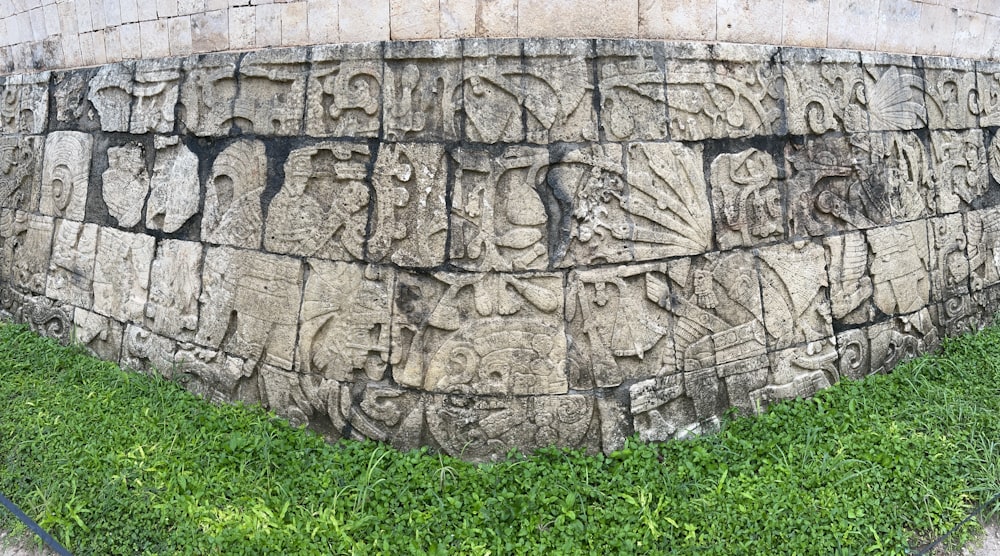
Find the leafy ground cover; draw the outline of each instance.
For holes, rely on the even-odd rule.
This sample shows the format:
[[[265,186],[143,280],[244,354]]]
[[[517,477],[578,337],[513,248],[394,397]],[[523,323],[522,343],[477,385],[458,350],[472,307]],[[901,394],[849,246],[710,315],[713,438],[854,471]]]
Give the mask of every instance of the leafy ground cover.
[[[77,554],[514,554],[518,553],[783,554],[901,554],[957,525],[974,506],[1000,490],[1000,328],[946,342],[940,352],[903,365],[892,374],[838,384],[809,400],[780,404],[759,418],[730,420],[719,434],[657,445],[629,441],[624,449],[606,456],[550,448],[528,457],[514,454],[500,463],[475,465],[425,451],[402,453],[372,442],[327,443],[307,430],[295,429],[259,408],[209,404],[160,379],[129,373],[11,325],[0,325],[0,489]],[[974,521],[954,535],[957,542],[968,540],[978,528]],[[17,528],[12,516],[0,511],[0,527]]]

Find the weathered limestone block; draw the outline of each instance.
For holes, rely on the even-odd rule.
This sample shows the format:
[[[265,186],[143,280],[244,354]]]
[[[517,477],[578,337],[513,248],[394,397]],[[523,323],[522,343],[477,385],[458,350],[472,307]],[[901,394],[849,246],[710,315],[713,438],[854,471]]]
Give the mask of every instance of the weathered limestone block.
[[[773,61],[778,56],[776,47],[719,44],[711,46],[690,44],[667,48],[666,88],[670,131],[670,138],[674,140],[699,140],[709,138],[735,138],[762,135],[783,135],[785,131],[780,102],[783,93],[779,67]]]
[[[621,141],[636,140],[657,140],[667,138],[667,111],[665,89],[665,61],[662,43],[655,42],[598,40],[597,44],[598,86],[600,95],[601,125],[608,139]]]
[[[54,127],[71,128],[83,131],[94,131],[100,129],[100,122],[97,110],[88,98],[89,86],[100,69],[96,67],[57,72],[52,73],[52,95],[54,111],[52,115]]]
[[[39,210],[44,214],[80,221],[84,219],[87,194],[93,137],[85,133],[69,131],[57,131],[49,133],[46,137]]]
[[[172,354],[171,371],[172,379],[180,383],[190,392],[217,403],[236,401],[242,401],[246,403],[257,403],[261,401],[256,383],[256,377],[249,373],[242,359],[220,351],[208,349],[189,343],[182,342],[177,344],[176,349]]]
[[[69,306],[58,303],[47,297],[26,295],[22,299],[14,316],[16,322],[27,324],[31,330],[37,333],[54,339],[63,345],[68,345],[72,339],[73,308]]]
[[[651,442],[664,441],[694,433],[698,426],[697,422],[692,422],[693,410],[690,399],[685,396],[684,376],[680,374],[671,374],[656,377],[635,383],[629,387],[630,411],[634,421],[634,428],[643,442]]]
[[[930,258],[926,225],[922,222],[918,221],[893,226],[871,229],[866,232],[868,242],[873,254],[870,267],[873,284],[875,307],[885,314],[892,315],[909,313],[920,310],[929,303],[930,286],[929,265]]]
[[[926,127],[928,119],[924,101],[924,81],[920,71],[914,64],[913,58],[908,56],[873,53],[862,53],[862,64],[864,79],[864,93],[854,95],[848,108],[848,121],[852,123],[846,131],[887,131],[912,130]]]
[[[458,139],[460,132],[460,119],[462,107],[462,70],[461,43],[457,41],[405,42],[392,41],[386,44],[385,50],[384,79],[382,84],[383,114],[383,134],[387,140],[409,141],[414,140],[430,140],[445,141]]]
[[[414,267],[432,267],[444,263],[448,226],[448,216],[446,204],[446,192],[448,172],[447,161],[443,144],[430,144],[403,143],[382,145],[375,162],[373,180],[375,195],[368,242],[369,260],[376,262],[390,261],[398,265]]]
[[[573,389],[587,389],[619,386],[626,381],[676,373],[676,365],[669,314],[663,307],[671,302],[664,263],[572,272],[569,280],[566,311],[571,349],[570,359],[577,368],[571,375]]]
[[[82,345],[88,351],[97,357],[109,361],[118,362],[120,357],[123,343],[124,326],[110,318],[77,307],[73,314],[73,330],[72,337],[74,341]]]
[[[434,439],[446,453],[474,461],[482,461],[501,458],[513,448],[528,452],[551,445],[579,446],[589,433],[600,434],[593,399],[580,395],[489,398],[473,398],[456,394],[433,396],[429,402],[426,416],[429,429]]]
[[[785,104],[788,132],[793,135],[822,134],[830,131],[867,130],[867,122],[847,121],[848,116],[859,117],[859,112],[848,112],[848,107],[853,97],[864,94],[860,55],[856,52],[832,50],[781,48],[781,73],[784,83]]]
[[[42,158],[42,139],[38,136],[1,136],[0,141],[0,207],[35,212],[38,208],[39,180]]]
[[[166,378],[173,378],[175,369],[174,356],[176,349],[176,342],[166,337],[155,334],[148,330],[135,324],[127,324],[124,335],[121,356],[121,366],[149,374],[156,373]]]
[[[958,295],[948,298],[932,307],[935,312],[941,332],[947,337],[957,337],[964,334],[977,332],[982,326],[992,323],[995,313],[991,314],[989,320],[984,322],[982,316],[982,307],[974,295]]]
[[[928,216],[933,212],[933,173],[931,169],[931,159],[924,141],[914,133],[889,132],[885,133],[858,134],[850,137],[857,157],[870,161],[875,167],[875,175],[866,175],[867,168],[859,172],[864,187],[858,193],[856,206],[873,224],[884,225],[894,221],[908,221]]]
[[[233,102],[236,96],[237,88],[236,71],[238,54],[228,53],[218,53],[193,56],[184,60],[183,69],[185,74],[180,91],[181,119],[187,131],[199,136],[212,136],[227,135],[232,126],[233,114]]]
[[[940,336],[935,322],[929,309],[925,307],[914,313],[898,317],[872,325],[867,330],[870,348],[871,373],[885,374],[891,371],[899,364],[935,349],[940,344]]]
[[[954,129],[959,130],[978,127],[980,110],[979,93],[976,81],[975,64],[971,59],[924,57],[923,62],[924,79],[926,84],[925,97],[928,119],[928,128],[933,129]]]
[[[200,320],[195,342],[203,346],[224,351],[247,360],[247,365],[252,369],[262,362],[287,370],[292,369],[302,282],[301,263],[294,259],[224,247],[206,249],[202,282]]]
[[[101,125],[101,130],[108,132],[129,132],[129,123],[131,116],[131,106],[133,86],[134,62],[123,62],[102,66],[95,76],[90,80],[87,98],[98,113]]]
[[[971,211],[966,214],[966,235],[970,274],[970,287],[972,291],[980,291],[995,284],[1000,283],[1000,209],[995,208],[978,211]]]
[[[823,241],[825,247],[830,287],[831,316],[836,324],[853,325],[864,324],[872,319],[872,303],[871,298],[874,291],[872,280],[868,273],[868,248],[863,235],[859,232],[851,232],[843,235],[825,237]]]
[[[155,240],[152,236],[126,232],[112,228],[102,227],[99,232],[93,288],[94,300],[93,311],[125,322],[142,322],[148,297],[150,268],[154,256]]]
[[[592,67],[593,47],[591,41],[578,40],[527,39],[524,43],[524,98],[523,103],[526,114],[526,138],[529,143],[539,143],[596,141],[598,137],[596,111],[594,105],[594,81]]]
[[[201,289],[201,260],[203,248],[199,243],[176,240],[161,240],[157,248],[150,272],[148,301],[144,307],[145,324],[152,331],[165,336],[188,341],[198,329],[198,301]]]
[[[46,296],[75,306],[90,309],[93,302],[93,279],[97,245],[98,226],[94,224],[86,224],[70,220],[58,219],[56,223],[52,252],[45,291]]]
[[[284,184],[269,206],[264,241],[265,248],[276,253],[310,256],[335,260],[362,260],[370,194],[367,180],[370,157],[368,145],[361,143],[329,142],[292,150],[284,166]],[[247,241],[243,246],[250,247],[255,245]]]
[[[982,130],[975,129],[962,132],[948,131],[931,131],[931,144],[933,155],[933,174],[936,187],[936,205],[939,215],[971,207],[979,208],[981,198],[986,194],[989,184],[987,155]]]
[[[10,75],[0,82],[0,133],[9,134],[17,133],[30,134],[39,134],[45,131],[48,120],[48,109],[50,72],[45,72],[30,74],[20,74]]]
[[[259,135],[297,135],[301,133],[304,114],[307,67],[307,51],[303,48],[294,49],[264,50],[246,53],[240,61],[238,73],[238,91],[233,110],[234,121],[242,133],[253,133]]]
[[[378,135],[382,111],[381,92],[382,88],[383,66],[381,56],[381,43],[368,43],[314,46],[312,52],[307,94],[305,132],[312,136],[361,137],[374,137]]]
[[[150,179],[147,171],[144,148],[141,143],[136,142],[122,146],[109,148],[107,152],[108,162],[108,169],[102,173],[102,195],[110,215],[115,218],[119,226],[130,229],[142,220],[142,211],[149,189]]]
[[[146,228],[171,233],[177,231],[198,211],[200,188],[198,176],[198,157],[176,136],[172,137],[156,136],[155,141],[155,162],[150,183],[150,193],[146,208]]]
[[[785,220],[783,193],[778,181],[779,170],[771,154],[754,148],[737,153],[726,153],[718,155],[711,163],[710,176],[718,245],[722,250],[739,246],[749,246],[781,239],[785,235],[784,224]]]
[[[553,274],[509,275],[505,274],[456,274],[440,273],[430,276],[400,272],[397,278],[396,306],[393,323],[392,356],[394,378],[398,384],[431,392],[499,396],[561,394],[567,392],[566,341],[563,318],[562,276]]]
[[[819,391],[839,381],[838,354],[835,343],[835,339],[831,337],[827,339],[812,341],[806,345],[782,350],[771,354],[771,371],[768,381],[768,385],[751,393],[755,410],[760,413],[770,404],[782,400],[811,397]]]
[[[870,347],[866,330],[862,328],[855,328],[846,330],[838,334],[835,339],[838,352],[837,370],[842,379],[860,380],[872,373]]]
[[[41,294],[45,293],[49,263],[55,226],[53,218],[19,211],[4,211],[6,217],[2,220],[3,226],[0,230],[0,235],[4,236],[5,269],[11,269],[5,277],[10,279],[13,286],[26,292]]]
[[[161,60],[140,60],[136,62],[133,89],[132,93],[135,98],[132,108],[130,130],[132,134],[142,134],[151,132],[167,134],[174,132],[175,110],[178,101],[182,61],[178,59],[163,59]]]
[[[984,127],[1000,126],[1000,62],[992,62],[984,60],[976,60],[976,79],[979,107],[979,126]]]
[[[785,349],[797,344],[820,341],[833,336],[831,307],[828,296],[829,286],[823,248],[815,243],[802,240],[791,243],[761,248],[758,253],[764,320],[772,348]]]
[[[465,114],[465,135],[468,141],[486,143],[511,143],[522,142],[525,137],[524,112],[525,94],[525,69],[522,62],[523,42],[519,40],[468,39],[463,44],[463,106]]]
[[[379,381],[383,379],[389,360],[392,305],[395,288],[395,272],[389,267],[364,266],[350,263],[309,260],[310,273],[305,286],[300,322],[298,372],[343,382]]]
[[[503,149],[497,157],[487,149],[460,148],[453,153],[457,166],[452,202],[451,257],[455,265],[466,269],[481,271],[503,271],[546,268],[548,262],[547,231],[548,218],[546,208],[539,191],[546,177],[545,169],[549,161],[549,153],[546,149],[523,146],[514,146]]]
[[[962,215],[953,214],[943,217],[927,219],[927,229],[930,253],[931,300],[942,301],[969,295],[969,260],[966,254],[967,241]]]
[[[250,248],[260,248],[263,222],[261,198],[266,183],[267,163],[263,142],[254,140],[238,140],[227,147],[216,157],[206,187],[201,232],[201,241]]]

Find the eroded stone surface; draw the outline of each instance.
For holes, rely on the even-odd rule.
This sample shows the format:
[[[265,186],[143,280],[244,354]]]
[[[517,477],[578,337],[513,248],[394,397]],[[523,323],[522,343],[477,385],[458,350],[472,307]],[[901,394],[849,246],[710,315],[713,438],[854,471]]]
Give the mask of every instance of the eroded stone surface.
[[[320,46],[312,48],[312,53],[307,95],[305,133],[314,136],[373,137],[378,134],[382,108],[381,96],[382,74],[381,45],[376,43]]]
[[[142,322],[148,296],[150,268],[154,253],[155,240],[151,236],[126,232],[112,228],[100,227],[93,280],[94,311],[121,321]]]
[[[911,222],[911,223],[869,230],[866,235],[873,255],[870,265],[874,291],[874,303],[879,310],[888,315],[908,313],[918,310],[927,305],[930,291],[929,258],[927,231],[923,222]]]
[[[216,157],[206,187],[204,206],[202,217],[201,237],[204,242],[250,248],[259,248],[261,241],[263,218],[261,204],[261,195],[264,191],[267,170],[264,145],[261,141],[238,140],[227,147]]]
[[[176,240],[162,240],[156,248],[156,255],[151,267],[150,274],[148,301],[144,309],[145,322],[151,330],[164,336],[187,340],[198,328],[198,303],[201,287],[201,260],[203,248],[199,243]]]
[[[73,339],[84,346],[89,352],[102,359],[117,362],[120,357],[123,341],[124,327],[119,323],[105,316],[79,308],[76,308],[73,314]]]
[[[42,163],[41,137],[36,136],[0,136],[0,207],[4,207],[34,212],[38,208],[39,182],[39,173]]]
[[[867,122],[844,120],[849,117],[857,118],[857,113],[847,112],[853,96],[864,94],[864,86],[858,53],[800,49],[781,49],[781,74],[785,85],[784,89],[788,132],[794,135],[819,134],[836,131],[867,129]]]
[[[784,204],[782,191],[778,186],[778,168],[771,154],[752,148],[741,152],[721,154],[712,161],[710,178],[715,209],[716,230],[717,240],[720,248],[726,249],[738,246],[748,246],[781,239],[784,235]]]
[[[48,297],[87,309],[92,308],[93,298],[93,277],[98,237],[98,227],[94,224],[86,224],[70,220],[58,219],[56,223],[45,293]]]
[[[141,221],[143,208],[149,189],[149,176],[146,168],[145,149],[140,142],[117,147],[110,147],[107,152],[108,162],[108,169],[102,173],[102,196],[108,208],[109,214],[116,219],[119,225],[129,229]]]
[[[39,211],[44,214],[73,220],[82,221],[84,217],[87,195],[93,138],[86,133],[69,131],[55,131],[46,136]]]
[[[233,110],[235,122],[242,132],[260,135],[295,135],[301,132],[304,111],[306,80],[306,49],[301,49],[251,51],[244,55],[239,64],[238,91]]]
[[[174,131],[175,110],[178,100],[181,75],[181,61],[176,59],[142,60],[136,62],[132,94],[134,98],[130,123],[130,133],[139,134],[152,132],[168,134]]]
[[[237,89],[236,74],[237,54],[206,54],[185,59],[183,63],[184,77],[180,92],[180,99],[182,120],[186,129],[190,132],[200,136],[215,135],[226,135],[232,125],[233,113],[233,102]]]
[[[864,80],[864,88],[862,94],[855,94],[848,109],[849,124],[847,131],[889,131],[912,130],[926,126],[928,120],[924,100],[924,80],[910,57],[870,55],[866,53],[862,55]]]
[[[616,41],[599,41],[597,47],[598,80],[601,102],[601,122],[608,139],[623,141],[628,140],[653,140],[666,138],[667,132],[665,82],[665,63],[662,45],[650,42]]]
[[[926,87],[925,96],[928,119],[927,125],[931,129],[966,129],[978,126],[978,117],[981,110],[973,60],[925,58],[924,77]]]
[[[90,81],[87,98],[98,113],[102,130],[109,132],[129,131],[129,123],[131,116],[131,104],[133,88],[133,79],[134,65],[131,61],[122,63],[103,66]]]
[[[937,301],[967,296],[969,292],[969,263],[966,253],[967,242],[962,216],[957,214],[927,220],[930,253],[931,299]]]
[[[872,313],[871,297],[874,291],[871,277],[868,274],[868,248],[863,235],[857,231],[843,235],[827,237],[823,241],[827,254],[827,261],[830,286],[831,315],[836,323],[855,325],[866,323],[871,319]]]
[[[8,76],[0,85],[0,133],[11,134],[15,133],[38,134],[44,132],[48,121],[48,109],[50,72],[41,72],[33,74],[20,74]]]
[[[977,129],[963,132],[939,131],[931,132],[931,143],[933,155],[933,169],[937,192],[937,208],[939,213],[948,213],[972,206],[985,194],[989,185],[987,170],[988,161],[982,131]]]
[[[799,241],[794,243],[762,248],[756,253],[760,264],[761,289],[765,325],[773,348],[783,349],[796,344],[820,341],[833,335],[831,308],[828,299],[828,281],[823,248],[813,242]]]
[[[156,136],[155,141],[155,162],[150,183],[150,193],[146,208],[146,228],[172,233],[178,230],[199,210],[199,200],[198,159],[178,137],[170,137]]]
[[[52,248],[55,225],[53,218],[16,211],[5,211],[3,221],[5,267],[10,269],[9,278],[14,286],[25,291],[41,294],[45,293],[49,263]]]
[[[1000,282],[1000,209],[989,209],[982,211],[970,211],[966,216],[966,228],[970,275],[970,287],[974,292],[996,284]]]
[[[524,44],[524,104],[527,141],[531,143],[549,143],[563,141],[576,142],[597,140],[597,116],[593,101],[595,85],[591,67],[593,54],[591,42],[580,40],[563,40],[529,39]]]
[[[454,140],[459,137],[462,100],[461,90],[462,74],[461,45],[460,41],[440,41],[436,42],[394,42],[386,44],[384,71],[382,86],[383,110],[383,133],[387,140]]]

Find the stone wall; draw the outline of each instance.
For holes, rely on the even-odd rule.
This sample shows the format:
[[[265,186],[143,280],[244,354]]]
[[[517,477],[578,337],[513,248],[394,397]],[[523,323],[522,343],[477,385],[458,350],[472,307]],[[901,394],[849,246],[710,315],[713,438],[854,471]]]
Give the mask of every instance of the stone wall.
[[[77,340],[103,358],[172,378],[213,400],[256,401],[330,436],[379,438],[405,449],[425,444],[474,460],[554,444],[612,450],[633,432],[658,441],[713,430],[728,407],[751,414],[778,400],[809,395],[840,380],[886,371],[899,361],[990,321],[1000,302],[1000,65],[963,59],[906,57],[831,50],[604,40],[473,40],[354,44],[151,60],[0,78],[0,304],[7,315],[65,341]]]
[[[270,47],[377,41],[475,37],[588,37],[684,40],[848,49],[995,60],[1000,52],[1000,2],[993,0],[257,0],[0,0],[0,73],[98,65],[126,60]]]

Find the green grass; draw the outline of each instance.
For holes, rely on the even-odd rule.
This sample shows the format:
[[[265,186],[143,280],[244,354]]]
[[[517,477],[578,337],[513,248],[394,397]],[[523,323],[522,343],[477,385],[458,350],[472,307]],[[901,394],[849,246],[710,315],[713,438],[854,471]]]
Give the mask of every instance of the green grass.
[[[425,451],[402,453],[368,441],[330,444],[259,409],[207,404],[168,382],[119,370],[15,326],[0,325],[0,489],[77,554],[507,554],[618,553],[686,554],[899,554],[948,530],[1000,487],[1000,328],[945,342],[941,352],[903,365],[892,374],[839,384],[808,400],[779,405],[760,418],[731,420],[719,434],[654,446],[633,442],[610,456],[552,449],[494,464],[474,465]],[[965,541],[977,532],[975,522],[960,529],[955,540]],[[13,517],[0,509],[0,527],[16,527]]]

